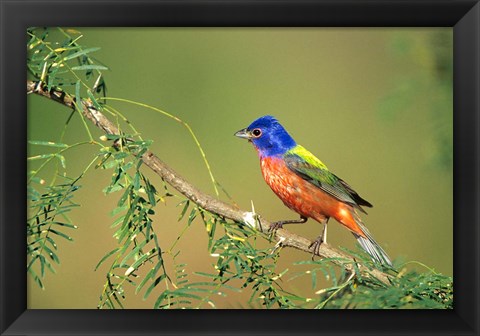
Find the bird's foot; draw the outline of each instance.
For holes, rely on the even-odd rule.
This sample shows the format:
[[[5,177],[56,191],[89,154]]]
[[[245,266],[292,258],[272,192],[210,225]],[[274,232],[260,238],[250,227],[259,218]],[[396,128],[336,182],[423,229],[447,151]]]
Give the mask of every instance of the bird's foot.
[[[270,224],[269,231],[271,232],[283,227],[283,225],[288,224],[301,224],[306,222],[308,218],[303,216],[301,216],[301,218],[297,220],[286,220],[274,222]]]
[[[312,260],[314,260],[315,255],[319,255],[320,247],[323,243],[327,243],[327,229],[328,217],[323,223],[323,227],[322,234],[315,239],[309,247],[309,249],[313,247],[312,251],[313,255],[312,256]]]
[[[309,246],[309,248],[312,248],[312,260],[314,260],[315,255],[319,255],[320,248],[323,243],[326,243],[323,236],[325,236],[322,234],[313,241]]]
[[[280,228],[282,228],[285,223],[284,222],[286,221],[279,221],[271,223],[268,230],[269,232],[273,232]]]

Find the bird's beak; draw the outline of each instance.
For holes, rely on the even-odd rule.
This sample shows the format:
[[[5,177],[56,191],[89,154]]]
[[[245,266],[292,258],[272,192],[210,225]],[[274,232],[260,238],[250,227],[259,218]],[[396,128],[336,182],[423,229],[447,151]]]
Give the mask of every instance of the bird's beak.
[[[242,138],[250,140],[252,137],[250,133],[250,131],[249,133],[245,127],[244,129],[237,131],[234,135],[240,138]]]

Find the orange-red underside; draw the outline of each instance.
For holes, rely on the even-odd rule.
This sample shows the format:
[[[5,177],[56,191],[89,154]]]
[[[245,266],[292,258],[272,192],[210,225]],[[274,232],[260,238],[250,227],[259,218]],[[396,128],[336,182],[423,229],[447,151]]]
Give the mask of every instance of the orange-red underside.
[[[312,218],[321,223],[327,219],[332,217],[349,229],[355,233],[365,237],[365,235],[355,221],[353,215],[354,209],[349,205],[339,201],[311,183],[309,183],[289,169],[281,158],[268,157],[261,159],[261,167],[262,173],[266,182],[287,207],[303,216]]]

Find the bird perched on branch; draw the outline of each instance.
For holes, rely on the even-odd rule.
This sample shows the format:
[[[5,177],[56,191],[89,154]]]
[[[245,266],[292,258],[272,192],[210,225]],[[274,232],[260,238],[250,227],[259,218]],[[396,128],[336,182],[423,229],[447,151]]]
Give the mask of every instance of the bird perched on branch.
[[[364,199],[345,182],[334,174],[316,157],[306,149],[295,142],[278,120],[271,116],[263,116],[254,121],[247,127],[235,133],[237,137],[247,139],[253,144],[259,155],[263,177],[270,187],[286,206],[300,215],[300,220],[287,220],[276,222],[271,225],[270,230],[281,228],[284,224],[297,223],[305,223],[310,217],[324,225],[322,233],[312,244],[313,251],[318,253],[321,244],[327,240],[327,221],[332,217],[351,231],[363,249],[376,261],[382,264],[391,266],[392,264],[387,254],[374,239],[362,221],[357,211],[366,213],[362,207],[373,207],[370,203]]]

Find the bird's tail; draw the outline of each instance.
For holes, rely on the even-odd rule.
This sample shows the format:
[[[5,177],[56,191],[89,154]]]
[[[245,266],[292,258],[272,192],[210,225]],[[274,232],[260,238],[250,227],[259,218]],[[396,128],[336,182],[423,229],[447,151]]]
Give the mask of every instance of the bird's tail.
[[[355,237],[362,248],[371,256],[373,260],[383,265],[387,265],[393,267],[392,263],[388,255],[374,239],[366,227],[359,218],[357,217],[356,223],[364,234],[364,236],[360,235],[356,233],[352,232]]]

